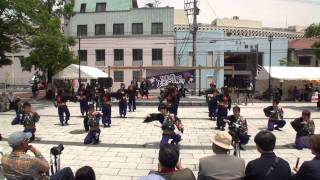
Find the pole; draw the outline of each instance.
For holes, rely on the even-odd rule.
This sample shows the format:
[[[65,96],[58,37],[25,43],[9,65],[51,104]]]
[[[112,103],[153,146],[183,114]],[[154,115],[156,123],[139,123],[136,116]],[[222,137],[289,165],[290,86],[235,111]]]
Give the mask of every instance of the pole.
[[[252,81],[253,79],[253,92],[257,91],[256,90],[256,78],[255,78],[257,75],[258,66],[259,62],[259,46],[257,43],[255,48],[256,52],[256,58],[254,75]]]
[[[199,90],[199,95],[200,97],[202,93],[201,92],[201,73],[202,75],[201,65],[197,66],[200,68],[198,68],[199,72],[199,78],[198,76],[199,84],[198,82],[199,88],[198,86]]]
[[[79,87],[80,89],[81,81],[81,73],[80,69],[81,65],[80,53],[81,47],[80,48],[81,42],[80,44],[81,39],[79,35],[78,40],[78,57],[79,63],[78,61],[79,65],[78,78]]]
[[[272,91],[271,76],[271,71],[272,55],[272,43],[273,37],[271,34],[269,37],[269,44],[270,46],[269,51],[270,49],[269,54],[269,97],[271,100],[272,96]]]
[[[196,47],[197,33],[198,29],[197,18],[198,13],[199,15],[199,10],[197,6],[197,2],[199,1],[195,0],[193,2],[193,33],[192,31],[193,37],[193,47],[192,62],[192,66],[195,67],[197,66],[196,57]],[[199,97],[201,94],[201,68],[199,68]]]

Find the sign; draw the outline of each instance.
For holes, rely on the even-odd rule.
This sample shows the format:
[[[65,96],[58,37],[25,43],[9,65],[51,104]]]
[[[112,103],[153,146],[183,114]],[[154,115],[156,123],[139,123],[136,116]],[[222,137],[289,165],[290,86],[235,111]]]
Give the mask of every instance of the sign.
[[[195,88],[195,70],[187,70],[189,71],[177,72],[170,72],[163,74],[148,76],[147,79],[150,83],[150,89],[157,89],[166,87],[168,84],[172,83],[180,85],[185,85],[186,88]]]

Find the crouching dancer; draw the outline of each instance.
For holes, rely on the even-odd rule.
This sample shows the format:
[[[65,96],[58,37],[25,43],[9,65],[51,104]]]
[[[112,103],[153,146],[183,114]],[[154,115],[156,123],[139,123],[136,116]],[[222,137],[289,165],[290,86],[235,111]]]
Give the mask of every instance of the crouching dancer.
[[[36,127],[36,123],[39,121],[40,117],[37,113],[32,111],[32,108],[30,103],[26,102],[23,105],[24,113],[22,117],[22,123],[25,129],[24,130],[25,134],[26,132],[30,132],[32,135],[31,139],[30,137],[30,142],[34,141],[35,137]]]
[[[161,127],[163,131],[162,138],[160,144],[160,146],[162,146],[169,143],[169,140],[172,139],[171,143],[173,144],[173,143],[178,145],[181,140],[181,135],[175,132],[175,126],[182,134],[184,129],[181,120],[176,116],[173,115],[175,114],[170,114],[168,110],[168,106],[165,104],[160,104],[158,108],[158,111],[161,113],[157,113],[149,114],[145,120],[144,123],[151,122],[157,120],[163,125]]]
[[[90,143],[98,144],[101,131],[99,127],[99,123],[101,119],[101,115],[100,113],[95,111],[95,108],[93,104],[90,104],[89,107],[89,113],[85,116],[84,121],[84,126],[87,133],[88,131],[88,133],[84,140],[84,144],[92,144]]]

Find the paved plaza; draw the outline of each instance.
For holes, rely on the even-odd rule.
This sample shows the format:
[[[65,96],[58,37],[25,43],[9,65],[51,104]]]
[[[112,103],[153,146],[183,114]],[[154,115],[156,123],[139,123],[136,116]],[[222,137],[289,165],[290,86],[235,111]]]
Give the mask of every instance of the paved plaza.
[[[81,166],[88,165],[93,167],[99,179],[103,180],[122,179],[137,179],[137,177],[147,175],[150,170],[157,168],[158,158],[158,148],[161,135],[160,124],[156,122],[147,124],[142,123],[147,114],[157,112],[157,107],[138,107],[137,112],[129,113],[126,119],[118,118],[118,107],[113,106],[112,113],[112,128],[101,128],[101,144],[97,145],[84,145],[83,141],[86,134],[83,127],[83,118],[80,118],[79,105],[74,103],[69,103],[69,108],[71,112],[70,126],[60,126],[57,114],[57,109],[49,102],[40,101],[33,103],[34,108],[41,116],[40,121],[37,125],[37,130],[36,134],[41,140],[31,144],[38,148],[49,161],[50,148],[58,144],[64,144],[65,148],[61,157],[61,167],[70,166],[74,171]],[[211,144],[209,140],[217,131],[213,129],[215,122],[208,120],[207,115],[208,109],[205,107],[181,107],[179,110],[179,116],[182,120],[185,126],[185,131],[183,135],[183,140],[181,144],[181,158],[183,167],[189,168],[197,174],[199,158],[206,156],[212,155]],[[313,157],[310,150],[303,150],[299,151],[294,149],[293,145],[295,134],[289,123],[294,118],[300,115],[302,109],[310,109],[316,124],[316,133],[320,133],[320,112],[317,112],[314,104],[308,103],[286,103],[281,105],[284,107],[285,117],[287,124],[282,131],[275,131],[277,138],[277,146],[276,153],[288,161],[292,167],[295,164],[296,158],[300,157],[302,161],[311,159]],[[253,138],[256,133],[266,127],[267,121],[262,111],[269,103],[261,103],[242,107],[242,115],[248,118],[249,132],[252,136],[248,145],[246,151],[241,151],[241,155],[247,162],[260,156],[255,147]],[[21,125],[11,126],[10,123],[14,116],[14,112],[8,112],[4,113],[0,113],[0,131],[6,140],[0,142],[0,146],[3,152],[7,153],[11,150],[6,141],[8,134],[24,129]]]

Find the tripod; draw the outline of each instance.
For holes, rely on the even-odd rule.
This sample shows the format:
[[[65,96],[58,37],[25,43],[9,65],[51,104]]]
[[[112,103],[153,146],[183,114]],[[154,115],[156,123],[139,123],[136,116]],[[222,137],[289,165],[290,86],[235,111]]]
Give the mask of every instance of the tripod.
[[[60,172],[60,155],[56,155],[50,154],[50,165],[51,175],[52,175],[58,172],[59,170]],[[53,155],[54,161],[53,163],[52,157]]]

